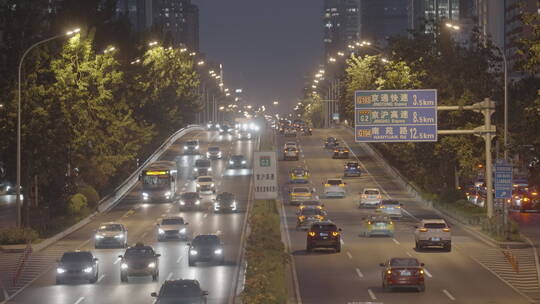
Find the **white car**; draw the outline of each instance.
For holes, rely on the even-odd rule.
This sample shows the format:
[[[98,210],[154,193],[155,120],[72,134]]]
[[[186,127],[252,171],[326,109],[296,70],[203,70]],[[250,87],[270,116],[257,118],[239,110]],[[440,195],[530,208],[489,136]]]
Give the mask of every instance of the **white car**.
[[[345,185],[346,185],[341,178],[329,178],[324,184],[323,182],[324,188],[324,195],[326,198],[333,197],[345,197],[346,195]]]
[[[362,192],[359,194],[361,195],[359,203],[359,208],[378,208],[382,199],[381,191],[377,188],[364,188]]]
[[[95,249],[112,246],[123,248],[127,248],[127,230],[124,225],[116,222],[109,222],[105,223],[102,223],[96,231],[94,236],[95,240]]]
[[[216,192],[216,189],[214,180],[212,176],[199,176],[197,179],[196,183],[196,187],[197,191],[198,192],[202,194],[211,194]]]
[[[211,160],[207,159],[201,158],[203,159],[197,159],[194,166],[193,171],[194,178],[196,178],[200,176],[208,176],[212,174]]]
[[[451,233],[450,228],[447,224],[444,219],[424,219],[420,221],[420,225],[416,226],[415,235],[415,241],[416,249],[419,250],[428,247],[435,246],[439,246],[443,248],[447,251],[451,251]]]
[[[386,199],[381,201],[379,207],[376,211],[388,216],[392,218],[399,218],[403,216],[402,209],[402,205],[404,205],[398,202],[400,201],[390,199]]]
[[[291,205],[298,205],[303,201],[307,201],[319,199],[318,198],[315,194],[315,190],[307,187],[294,187],[289,191],[290,196],[289,200]]]
[[[289,141],[287,142],[286,142],[284,146],[284,150],[290,147],[293,148],[294,148],[298,149],[298,145],[297,142],[293,141]]]
[[[188,226],[187,228],[188,223],[184,222],[184,218],[177,216],[170,216],[159,219],[156,225],[156,232],[158,241],[163,241],[167,239],[174,239],[189,240]]]

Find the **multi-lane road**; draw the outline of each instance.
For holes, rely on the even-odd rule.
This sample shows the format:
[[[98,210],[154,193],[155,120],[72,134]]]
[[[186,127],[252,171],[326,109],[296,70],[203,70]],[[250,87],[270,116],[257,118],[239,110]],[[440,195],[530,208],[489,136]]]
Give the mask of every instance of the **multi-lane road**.
[[[7,303],[53,303],[57,304],[106,303],[152,303],[151,292],[158,291],[163,280],[182,278],[199,280],[203,289],[209,292],[208,303],[230,303],[235,292],[238,270],[238,261],[245,218],[245,212],[226,214],[213,214],[209,195],[203,202],[208,209],[200,212],[179,212],[177,204],[170,203],[154,204],[141,204],[139,189],[134,189],[111,211],[100,216],[91,223],[40,253],[44,260],[37,262],[48,263],[49,268],[18,295]],[[177,180],[180,191],[194,191],[193,166],[197,156],[182,156],[182,142],[192,139],[200,139],[200,150],[205,153],[209,145],[219,146],[224,153],[224,159],[211,161],[218,192],[226,191],[235,193],[241,209],[245,210],[248,200],[251,169],[233,170],[227,168],[228,156],[232,154],[244,154],[251,163],[252,153],[258,143],[254,140],[250,141],[237,141],[220,137],[216,131],[193,131],[174,144],[162,156],[162,160],[173,160],[177,162],[179,176]],[[119,221],[128,227],[128,243],[142,242],[152,245],[157,253],[161,254],[159,266],[160,272],[159,282],[152,282],[151,278],[133,278],[127,283],[120,283],[120,265],[118,257],[125,250],[119,249],[94,249],[93,232],[100,223],[107,221]],[[174,241],[156,242],[155,229],[156,220],[164,214],[178,214],[185,218],[193,235],[214,233],[219,235],[224,243],[225,265],[199,264],[193,268],[188,266],[186,242]],[[59,257],[64,250],[92,250],[99,259],[99,278],[96,284],[78,283],[55,285],[55,263],[51,259]]]
[[[414,248],[414,225],[422,218],[441,218],[436,212],[418,203],[398,186],[393,176],[388,176],[376,159],[367,154],[363,147],[355,144],[352,135],[344,129],[315,131],[313,136],[303,136],[297,138],[301,151],[300,161],[281,161],[279,166],[283,203],[283,221],[290,240],[290,249],[293,256],[297,290],[303,304],[321,303],[497,303],[504,304],[531,303],[531,298],[538,290],[538,280],[535,265],[522,265],[521,274],[531,270],[531,277],[521,277],[517,274],[507,280],[512,286],[501,280],[496,267],[507,269],[511,267],[501,253],[501,249],[470,234],[456,225],[452,226],[453,251],[449,252],[435,249],[418,252]],[[323,143],[327,136],[337,136],[342,144],[349,145],[354,154],[350,158],[360,160],[364,172],[361,178],[346,178],[347,196],[343,199],[329,199],[321,198],[325,205],[330,219],[343,229],[341,253],[325,252],[306,253],[306,232],[296,231],[295,226],[296,222],[295,207],[289,206],[286,193],[289,186],[287,172],[295,166],[304,166],[311,171],[311,184],[322,198],[323,179],[330,177],[342,177],[345,160],[332,160],[330,150],[324,150]],[[385,196],[400,200],[404,205],[406,216],[397,221],[394,237],[375,237],[369,238],[360,236],[361,219],[374,211],[357,209],[358,194],[364,187],[376,187],[381,189]],[[388,292],[382,290],[380,263],[391,257],[416,257],[426,265],[426,292],[403,290]],[[278,151],[289,138],[278,136]],[[492,260],[486,261],[487,255]]]

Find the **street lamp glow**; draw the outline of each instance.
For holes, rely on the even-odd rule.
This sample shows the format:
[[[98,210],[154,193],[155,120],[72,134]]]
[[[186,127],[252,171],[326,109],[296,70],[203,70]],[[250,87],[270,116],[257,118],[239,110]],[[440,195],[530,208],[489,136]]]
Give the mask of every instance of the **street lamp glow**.
[[[76,28],[76,29],[66,32],[66,35],[69,36],[73,35],[80,32],[80,28]]]
[[[239,88],[241,89],[236,89],[235,92],[238,93],[242,93],[243,91],[243,89]]]
[[[334,57],[330,57],[329,60],[329,62],[336,62],[336,59]]]
[[[314,81],[315,83],[319,83],[319,80],[315,79]]]
[[[385,58],[381,58],[381,61],[384,63],[388,63],[389,61],[389,60]]]
[[[225,94],[227,97],[231,95],[230,93],[227,93]]]
[[[192,52],[188,55],[192,56],[196,56],[196,52]]]
[[[219,75],[215,75],[216,80],[217,79],[220,79],[222,77]]]
[[[229,88],[225,88],[224,90],[225,92],[229,92]]]
[[[200,66],[205,64],[206,63],[202,60],[197,63],[199,66]]]
[[[131,62],[132,66],[134,64],[140,63],[140,59],[137,59]]]
[[[273,101],[273,105],[279,105],[279,101]]]
[[[326,71],[322,69],[320,70],[319,71],[320,74],[324,74],[325,72]]]
[[[219,109],[220,110],[222,111],[226,108],[224,106],[220,106]]]
[[[109,48],[104,50],[104,54],[106,54],[115,50],[115,47],[111,47]]]
[[[316,85],[312,85],[312,88],[315,89],[318,87]]]
[[[247,109],[252,109],[252,106],[251,105],[247,105]]]
[[[152,47],[153,46],[157,45],[159,43],[157,41],[153,41],[149,43],[148,42],[148,46]]]
[[[342,52],[338,52],[337,55],[342,57],[346,55]]]
[[[187,52],[187,48],[181,48],[180,51],[182,53]]]

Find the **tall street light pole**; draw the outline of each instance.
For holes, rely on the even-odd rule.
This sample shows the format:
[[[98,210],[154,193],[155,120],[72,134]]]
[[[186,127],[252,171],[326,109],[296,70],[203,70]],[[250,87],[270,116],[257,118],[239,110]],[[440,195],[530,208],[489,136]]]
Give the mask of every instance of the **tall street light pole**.
[[[36,47],[56,39],[67,36],[71,36],[80,32],[80,28],[78,28],[71,31],[51,37],[47,39],[37,42],[28,48],[23,54],[20,60],[18,70],[18,92],[17,115],[17,144],[16,177],[16,195],[17,217],[17,227],[21,227],[21,82],[22,68],[23,62],[26,56],[30,51]]]

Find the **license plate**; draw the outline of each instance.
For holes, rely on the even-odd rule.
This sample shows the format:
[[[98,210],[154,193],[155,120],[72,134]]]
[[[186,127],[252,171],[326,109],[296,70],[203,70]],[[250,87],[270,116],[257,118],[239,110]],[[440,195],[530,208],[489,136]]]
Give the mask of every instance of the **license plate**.
[[[375,226],[378,227],[385,227],[386,226],[385,223],[376,223]]]
[[[320,236],[328,236],[328,233],[320,233]]]
[[[401,275],[404,276],[410,276],[411,274],[411,272],[406,270],[405,271],[401,271]]]
[[[435,237],[430,239],[433,241],[438,241],[442,240],[438,237]]]

